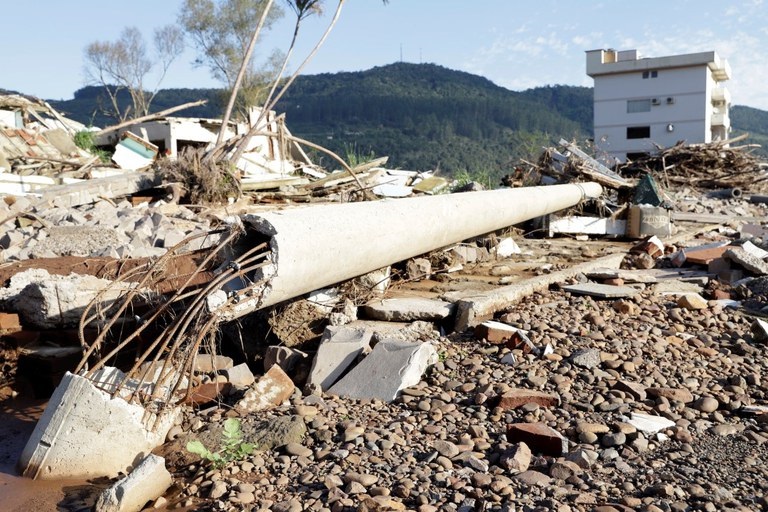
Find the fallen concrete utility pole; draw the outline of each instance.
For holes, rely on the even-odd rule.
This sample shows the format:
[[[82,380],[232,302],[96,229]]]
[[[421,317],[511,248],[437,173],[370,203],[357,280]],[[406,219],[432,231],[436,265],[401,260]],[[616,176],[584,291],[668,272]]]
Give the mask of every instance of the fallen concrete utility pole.
[[[318,289],[356,277],[397,262],[477,236],[485,234],[576,205],[582,200],[599,197],[603,188],[597,183],[588,183],[506,189],[368,202],[322,205],[257,214],[244,215],[243,220],[249,230],[269,239],[269,264],[259,269],[249,280],[238,279],[228,282],[227,291],[237,293],[238,300],[217,312],[223,320],[230,320]]]

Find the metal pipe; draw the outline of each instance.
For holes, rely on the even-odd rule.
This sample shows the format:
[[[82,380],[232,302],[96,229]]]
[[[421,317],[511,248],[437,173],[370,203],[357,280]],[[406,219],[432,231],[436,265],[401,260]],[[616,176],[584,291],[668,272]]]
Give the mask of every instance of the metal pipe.
[[[253,281],[229,282],[230,289],[240,289],[242,300],[228,307],[222,318],[231,319],[367,273],[394,263],[474,237],[488,233],[573,206],[586,199],[599,197],[603,188],[597,183],[588,183],[516,188],[354,203],[318,205],[242,216],[247,228],[270,238],[271,264],[261,274],[250,276]]]

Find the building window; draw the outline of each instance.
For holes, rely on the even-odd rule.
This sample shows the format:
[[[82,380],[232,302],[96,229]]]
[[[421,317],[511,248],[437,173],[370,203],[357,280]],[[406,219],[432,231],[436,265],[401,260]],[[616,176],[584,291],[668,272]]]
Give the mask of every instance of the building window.
[[[657,78],[658,76],[658,72],[657,70],[653,70],[652,72],[651,70],[651,78]]]
[[[643,79],[653,78],[657,78],[658,76],[658,72],[657,70],[654,70],[650,71],[645,71],[641,74]]]
[[[651,108],[651,99],[644,99],[640,100],[627,100],[627,113],[650,112]]]
[[[650,138],[650,126],[640,126],[636,127],[627,127],[627,139],[639,139]]]

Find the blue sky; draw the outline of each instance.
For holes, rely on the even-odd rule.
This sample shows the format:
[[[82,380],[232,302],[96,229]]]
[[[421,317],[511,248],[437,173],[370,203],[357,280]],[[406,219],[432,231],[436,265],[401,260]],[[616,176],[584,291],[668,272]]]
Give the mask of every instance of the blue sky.
[[[305,69],[306,73],[357,71],[402,60],[409,62],[430,62],[480,75],[514,91],[547,84],[592,85],[591,79],[585,75],[585,50],[601,48],[638,49],[643,56],[652,57],[715,50],[730,62],[733,78],[727,83],[735,103],[768,110],[768,7],[763,0],[720,1],[708,0],[581,1],[573,0],[471,0],[391,0],[386,6],[379,0],[347,0],[335,29],[314,60]],[[82,50],[92,41],[117,39],[123,28],[136,25],[149,41],[153,29],[175,21],[182,0],[132,0],[128,3],[111,0],[39,0],[24,2],[5,2],[0,29],[0,87],[51,99],[71,99],[73,92],[84,85]],[[193,68],[194,51],[191,47],[172,67],[163,87],[218,87],[205,69]],[[306,21],[296,55],[306,55],[330,19],[335,1],[326,0],[326,14]],[[286,18],[262,42],[262,54],[275,47],[287,47],[293,23]]]

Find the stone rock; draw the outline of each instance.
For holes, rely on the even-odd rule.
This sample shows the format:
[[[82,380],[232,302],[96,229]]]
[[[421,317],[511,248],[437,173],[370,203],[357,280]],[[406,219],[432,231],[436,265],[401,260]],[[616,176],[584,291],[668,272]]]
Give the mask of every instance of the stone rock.
[[[500,459],[501,465],[508,470],[514,472],[522,472],[527,470],[531,464],[532,454],[530,449],[527,444],[523,442],[519,442],[503,454]]]
[[[291,443],[300,445],[307,431],[306,423],[299,416],[281,416],[263,420],[252,427],[243,426],[243,434],[244,438],[247,442],[255,444],[260,450],[270,450],[291,444]]]
[[[438,439],[433,442],[433,448],[441,455],[446,457],[450,459],[454,457],[459,454],[459,449],[454,443],[444,440]]]
[[[678,306],[685,309],[690,310],[700,310],[708,308],[708,304],[706,300],[698,294],[691,293],[687,293],[680,296],[677,301]]]
[[[360,354],[370,346],[373,331],[367,329],[344,326],[328,326],[322,336],[318,350],[312,365],[307,383],[310,386],[318,386],[324,391],[328,390],[354,362]]]
[[[380,299],[372,301],[361,308],[365,317],[376,320],[400,322],[407,322],[419,320],[443,320],[453,315],[455,307],[453,304],[441,300],[422,298],[409,297],[403,298]]]
[[[312,450],[305,446],[299,443],[293,442],[288,442],[284,447],[287,454],[302,457],[309,457],[313,454]]]
[[[565,480],[571,477],[580,475],[583,471],[581,467],[574,462],[567,460],[559,460],[561,461],[556,461],[549,467],[549,475],[554,478],[560,480]]]
[[[569,361],[573,364],[580,367],[591,369],[600,365],[601,361],[601,354],[599,350],[595,349],[580,349],[573,352],[569,358]]]
[[[618,390],[622,391],[632,396],[635,400],[640,401],[645,400],[647,395],[646,391],[645,386],[639,383],[629,381],[625,380],[618,380],[613,387]]]
[[[279,366],[274,365],[249,388],[241,400],[235,405],[235,409],[242,413],[249,413],[267,410],[278,406],[291,396],[295,388],[293,381],[290,378]]]
[[[768,341],[768,322],[760,319],[755,319],[752,323],[750,327],[752,333],[755,340],[759,342],[764,343]]]
[[[568,452],[568,441],[560,433],[543,423],[515,423],[508,425],[507,431],[507,438],[509,442],[525,443],[535,453],[542,453],[547,455],[560,456]]]
[[[514,478],[524,484],[531,486],[539,486],[544,487],[548,485],[552,482],[552,478],[545,474],[540,472],[531,470],[527,470],[517,474]]]
[[[539,391],[520,388],[514,388],[504,392],[504,394],[498,397],[498,402],[495,406],[505,410],[516,409],[521,407],[526,404],[533,403],[543,407],[553,407],[559,403],[559,396]]]
[[[100,494],[97,501],[95,509],[100,512],[138,512],[144,509],[145,505],[163,494],[173,483],[171,475],[165,467],[164,458],[151,454],[145,458],[125,477],[119,480]]]
[[[709,413],[713,412],[717,410],[719,406],[718,400],[713,397],[709,396],[705,396],[698,399],[692,405],[693,408],[702,412]]]
[[[688,389],[684,388],[658,387],[650,387],[646,389],[646,393],[650,396],[655,398],[662,397],[672,400],[685,403],[689,403],[693,401],[694,397]]]
[[[437,353],[432,343],[411,343],[388,338],[384,338],[376,344],[372,352],[359,364],[327,391],[331,394],[353,398],[376,398],[390,402],[396,398],[400,390],[418,383],[427,367],[437,362]]]
[[[413,258],[406,263],[406,270],[409,280],[427,279],[431,276],[432,270],[432,266],[429,260],[424,258]]]

